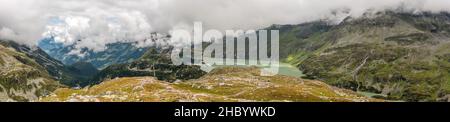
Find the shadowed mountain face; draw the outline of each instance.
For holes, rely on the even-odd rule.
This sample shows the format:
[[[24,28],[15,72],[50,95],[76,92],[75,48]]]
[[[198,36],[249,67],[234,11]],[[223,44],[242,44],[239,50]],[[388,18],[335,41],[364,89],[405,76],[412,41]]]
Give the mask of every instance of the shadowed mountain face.
[[[410,101],[447,101],[450,95],[450,19],[450,15],[446,13],[434,14],[429,13],[415,14],[384,12],[357,18],[348,18],[338,25],[324,26],[319,22],[311,23],[304,25],[284,26],[272,27],[276,29],[280,29],[282,53],[287,54],[284,58],[288,62],[296,65],[311,79],[320,79],[332,85],[359,91],[373,92],[387,95],[387,99],[398,99]],[[313,30],[317,28],[324,28],[305,34],[299,32],[302,28],[305,30]],[[302,36],[295,36],[300,33]]]
[[[427,13],[415,14],[388,12],[373,14],[368,14],[360,18],[347,18],[342,22],[336,25],[321,21],[307,23],[296,25],[275,25],[267,29],[280,29],[280,54],[284,61],[297,66],[306,76],[305,78],[321,80],[331,85],[356,91],[376,93],[377,97],[394,100],[417,101],[448,101],[450,90],[450,61],[450,32],[448,28],[450,24],[450,15],[445,13],[433,14]],[[159,79],[171,81],[178,79],[187,79],[198,78],[204,74],[196,74],[199,69],[194,67],[171,67],[168,52],[162,49],[154,49],[149,51],[140,59],[128,64],[110,66],[100,73],[94,81],[100,81],[117,77],[142,76],[155,76]]]
[[[57,91],[57,100],[62,99],[69,101],[73,99],[83,101],[86,96],[121,95],[121,92],[135,95],[133,91],[122,91],[123,86],[108,88],[119,85],[132,84],[123,88],[128,89],[150,88],[138,92],[148,94],[158,93],[156,95],[137,99],[109,99],[104,101],[165,101],[157,95],[180,95],[168,100],[179,101],[315,101],[368,101],[372,100],[356,95],[352,92],[343,90],[328,86],[330,85],[355,91],[377,93],[379,98],[394,100],[415,101],[450,101],[450,13],[426,13],[414,14],[390,12],[381,12],[374,14],[367,14],[359,18],[347,18],[338,24],[328,24],[325,20],[294,25],[275,25],[266,29],[280,30],[280,55],[284,61],[296,66],[307,76],[303,78],[325,81],[328,85],[316,81],[306,81],[286,76],[262,77],[254,74],[255,69],[243,68],[224,68],[207,74],[197,66],[173,66],[170,59],[171,48],[154,47],[144,48],[138,48],[129,43],[116,43],[108,45],[106,50],[101,52],[93,52],[85,49],[86,57],[80,57],[73,55],[67,55],[72,50],[71,46],[64,46],[49,39],[41,41],[38,48],[34,49],[14,43],[1,41],[0,52],[0,101],[14,100],[19,101],[35,100],[40,96],[47,94],[59,86],[56,81],[69,86],[82,86],[95,85],[92,90],[100,90],[97,95],[97,91],[88,92],[65,89]],[[306,92],[301,86],[305,85],[313,96],[301,96]],[[315,94],[318,90],[325,90],[325,97]],[[205,98],[197,98],[199,92],[206,94]],[[55,101],[54,97],[49,97],[47,101]],[[66,94],[74,92],[83,94],[78,95]],[[345,93],[348,97],[342,97],[340,93]],[[290,92],[301,89],[294,94]],[[182,95],[180,91],[188,92]],[[167,91],[166,87],[173,88]],[[156,78],[150,78],[145,76],[151,76]]]
[[[149,48],[140,48],[135,46],[131,43],[119,43],[107,44],[105,51],[95,52],[91,50],[83,50],[84,56],[73,55],[69,54],[73,50],[73,46],[66,46],[61,43],[56,43],[53,39],[49,38],[39,41],[39,47],[41,48],[52,57],[58,60],[67,65],[72,65],[79,62],[83,62],[90,63],[98,69],[102,69],[107,67],[113,64],[129,63],[142,56]]]
[[[165,80],[163,81],[173,82],[177,80],[182,80],[195,79],[203,76],[207,72],[202,71],[199,66],[192,66],[180,65],[182,66],[173,65],[170,56],[172,49],[170,48],[151,48],[140,58],[130,63],[112,65],[104,69],[95,76],[92,80],[91,84],[82,84],[85,85],[90,85],[97,84],[105,80],[110,79],[123,77],[144,76],[151,76],[155,77],[159,80]]]

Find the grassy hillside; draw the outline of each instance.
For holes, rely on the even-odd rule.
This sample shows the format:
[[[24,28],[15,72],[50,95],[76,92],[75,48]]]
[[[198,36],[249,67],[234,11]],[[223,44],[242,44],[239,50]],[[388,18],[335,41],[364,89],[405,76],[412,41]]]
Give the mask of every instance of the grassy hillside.
[[[45,69],[33,60],[26,55],[18,52],[14,49],[0,45],[0,101],[35,101],[38,97],[49,94],[58,87],[60,86],[58,82],[52,79]]]
[[[69,66],[65,65],[58,60],[54,59],[45,52],[37,47],[33,48],[27,47],[29,46],[19,44],[12,41],[0,41],[0,44],[4,46],[13,48],[16,52],[25,54],[26,56],[35,61],[38,65],[43,67],[49,74],[51,76],[62,84],[69,86],[77,86],[80,84],[84,84],[87,82],[89,82],[94,75],[99,71],[89,63],[79,62]]]
[[[105,80],[123,77],[149,76],[155,77],[159,80],[167,81],[169,82],[173,82],[177,80],[182,80],[195,79],[203,76],[207,72],[202,71],[199,66],[191,66],[183,65],[179,66],[175,65],[172,65],[170,57],[171,49],[152,48],[143,55],[142,57],[131,63],[121,64],[112,65],[106,68],[101,71],[91,80],[92,82],[88,84],[83,84],[83,86],[90,85],[94,85],[100,83]]]
[[[287,101],[310,102],[353,102],[382,101],[361,96],[349,90],[339,89],[318,81],[308,80],[285,76],[279,76],[267,77],[259,76],[259,70],[256,68],[229,67],[215,70],[199,79],[176,82],[172,83],[161,81],[151,77],[131,77],[119,78],[103,82],[101,84],[88,88],[77,90],[64,88],[56,90],[54,94],[48,96],[39,100],[44,101],[79,101],[90,102],[94,101],[121,102],[125,101],[166,102],[185,102],[189,101],[212,102],[217,102],[238,101],[242,102],[249,101]]]

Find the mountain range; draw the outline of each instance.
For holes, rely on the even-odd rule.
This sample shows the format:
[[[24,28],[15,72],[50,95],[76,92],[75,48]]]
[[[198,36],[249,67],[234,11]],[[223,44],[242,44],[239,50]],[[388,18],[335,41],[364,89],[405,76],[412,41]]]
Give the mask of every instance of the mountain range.
[[[171,47],[155,47],[137,48],[130,44],[122,43],[110,44],[108,49],[102,52],[88,52],[89,56],[82,58],[66,55],[71,47],[53,43],[51,39],[42,41],[36,49],[6,41],[2,41],[2,47],[0,51],[2,58],[0,62],[2,69],[17,69],[25,73],[9,73],[17,70],[2,70],[0,96],[0,100],[31,101],[43,96],[42,101],[229,101],[370,101],[394,100],[407,101],[450,101],[450,13],[433,13],[425,12],[417,13],[385,11],[386,12],[368,13],[359,18],[348,17],[339,23],[331,23],[325,20],[315,21],[294,25],[274,25],[265,29],[280,31],[280,55],[283,61],[296,67],[304,73],[303,79],[280,75],[267,77],[252,74],[256,69],[239,67],[230,68],[222,68],[209,73],[204,72],[197,66],[175,66],[171,64],[170,57]],[[26,84],[32,82],[36,84],[33,79],[44,79],[40,87]],[[356,92],[373,94],[374,99],[358,95]],[[22,95],[32,93],[36,95]],[[72,88],[79,86],[85,88]],[[293,87],[304,84],[300,87]]]

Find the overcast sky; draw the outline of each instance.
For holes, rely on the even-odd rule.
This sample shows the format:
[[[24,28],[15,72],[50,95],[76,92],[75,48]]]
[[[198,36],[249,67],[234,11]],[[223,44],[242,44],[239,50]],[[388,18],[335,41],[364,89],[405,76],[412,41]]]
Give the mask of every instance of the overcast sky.
[[[128,41],[140,41],[149,38],[151,32],[157,32],[166,33],[172,29],[182,27],[188,27],[192,26],[194,21],[201,21],[206,28],[218,29],[222,30],[229,29],[256,29],[266,27],[272,24],[296,24],[304,22],[327,18],[335,18],[330,11],[349,9],[351,16],[357,17],[369,9],[378,11],[388,9],[392,9],[402,6],[416,10],[434,11],[434,12],[450,10],[450,0],[0,0],[0,39],[5,39],[14,40],[23,44],[34,45],[41,39],[46,37],[53,36],[60,42],[69,45],[75,44],[78,48],[82,48],[86,47],[95,50],[102,50],[109,43]],[[80,42],[75,40],[83,40]]]

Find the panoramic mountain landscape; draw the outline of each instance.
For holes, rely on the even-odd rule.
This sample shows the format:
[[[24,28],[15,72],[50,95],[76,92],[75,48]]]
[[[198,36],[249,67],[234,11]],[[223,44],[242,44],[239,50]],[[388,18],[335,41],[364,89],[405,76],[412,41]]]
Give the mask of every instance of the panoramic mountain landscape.
[[[243,6],[263,10],[269,6],[287,6],[285,11],[274,10],[263,14],[256,12],[235,15],[236,21],[229,20],[225,21],[215,15],[216,10],[208,7],[198,11],[189,11],[190,7],[184,8],[177,4],[162,3],[151,11],[161,10],[161,13],[145,12],[134,3],[115,5],[117,3],[105,3],[97,1],[92,8],[84,8],[90,4],[78,5],[74,8],[63,8],[55,7],[55,10],[72,10],[68,12],[45,14],[46,10],[38,11],[40,17],[36,19],[36,27],[32,25],[33,21],[11,18],[17,20],[13,22],[0,20],[0,101],[59,102],[395,102],[450,102],[450,12],[426,2],[411,5],[404,1],[377,5],[364,2],[355,6],[343,4],[338,6],[323,4],[327,9],[318,8],[316,15],[311,11],[314,7],[308,9],[311,13],[296,12],[298,6],[269,2],[260,6]],[[196,54],[195,46],[191,46],[187,39],[180,41],[172,38],[173,29],[183,28],[196,33],[195,28],[189,25],[198,19],[204,21],[205,28],[218,28],[219,32],[231,28],[263,30],[279,30],[279,59],[278,74],[271,76],[262,75],[261,70],[265,67],[228,65],[217,67],[211,71],[203,70],[207,59],[183,59],[193,62],[200,60],[200,64],[186,64],[176,65],[173,59],[174,55],[180,45],[186,45],[195,50],[190,54]],[[199,38],[194,36],[194,40],[200,40],[204,50],[213,44],[209,38]],[[254,49],[261,52],[261,46],[251,45],[245,40],[244,51]],[[234,7],[225,3],[216,5],[226,10]],[[226,57],[238,57],[239,46],[235,45],[233,56]],[[199,13],[208,17],[189,18],[184,16],[193,16]],[[231,16],[242,10],[239,5],[232,14],[222,13]],[[15,23],[27,22],[25,29]],[[276,45],[269,45],[268,50],[275,50]],[[167,11],[173,6],[181,10]],[[115,6],[118,8],[104,9],[105,6]],[[239,41],[237,35],[232,42]],[[53,7],[53,5],[41,5],[40,6]],[[172,13],[174,17],[165,17]],[[214,50],[214,57],[219,54]],[[226,44],[230,40],[223,39]],[[40,18],[46,18],[41,23]],[[35,17],[30,15],[27,19]]]

